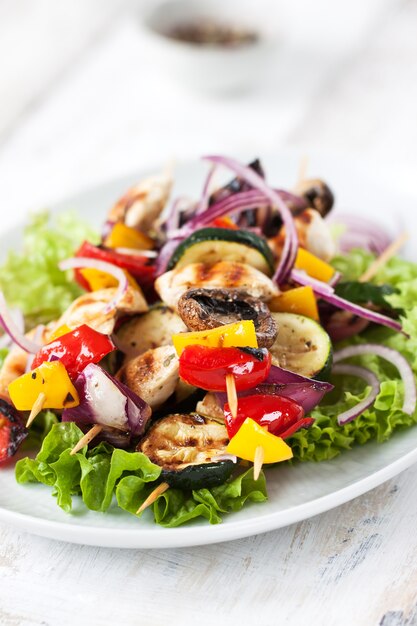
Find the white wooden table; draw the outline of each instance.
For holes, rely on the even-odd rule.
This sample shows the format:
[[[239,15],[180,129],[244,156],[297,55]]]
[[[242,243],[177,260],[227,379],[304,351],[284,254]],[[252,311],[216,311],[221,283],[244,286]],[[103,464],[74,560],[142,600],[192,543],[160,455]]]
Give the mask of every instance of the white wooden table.
[[[236,154],[243,151],[261,155],[278,147],[298,149],[302,155],[317,149],[361,156],[394,187],[414,193],[417,164],[417,0],[351,1],[348,6],[326,0],[302,0],[285,4],[274,15],[281,23],[282,45],[271,65],[269,79],[258,91],[239,98],[206,98],[185,91],[156,72],[136,25],[140,3],[129,0],[77,0],[63,4],[45,0],[0,0],[0,189],[2,229],[21,219],[29,209],[37,208],[78,189],[174,156],[185,157],[212,151]],[[328,513],[270,534],[213,546],[159,551],[122,551],[71,545],[42,539],[0,525],[0,624],[6,626],[93,624],[219,624],[382,626],[417,625],[417,466],[375,490]]]

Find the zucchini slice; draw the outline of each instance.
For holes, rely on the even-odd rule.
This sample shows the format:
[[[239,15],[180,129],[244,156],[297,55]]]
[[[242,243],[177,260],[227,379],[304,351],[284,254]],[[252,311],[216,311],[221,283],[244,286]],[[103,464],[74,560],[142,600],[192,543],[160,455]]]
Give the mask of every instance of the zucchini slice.
[[[272,363],[298,374],[311,378],[325,378],[330,372],[332,361],[332,343],[329,336],[320,324],[310,318],[301,315],[290,313],[271,313],[278,327],[278,336],[270,350],[272,357]]]
[[[220,228],[204,228],[195,232],[189,237],[179,244],[172,256],[168,264],[167,270],[182,268],[192,263],[214,264],[221,261],[245,263],[255,268],[269,276],[274,272],[274,260],[273,255],[266,241],[254,233],[244,230],[236,230]]]
[[[215,420],[196,414],[171,414],[157,421],[149,430],[138,446],[138,450],[142,452],[154,463],[162,467],[161,480],[167,482],[170,486],[186,490],[212,486],[224,483],[233,471],[234,465],[233,461],[212,461],[215,457],[224,453],[228,442],[226,427]]]

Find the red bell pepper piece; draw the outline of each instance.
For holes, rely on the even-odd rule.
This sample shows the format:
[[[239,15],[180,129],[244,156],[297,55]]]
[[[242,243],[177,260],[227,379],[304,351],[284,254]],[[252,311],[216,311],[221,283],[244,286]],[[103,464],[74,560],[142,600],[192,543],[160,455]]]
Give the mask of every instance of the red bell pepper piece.
[[[98,332],[86,325],[82,325],[72,331],[59,337],[53,341],[43,346],[35,356],[32,365],[32,369],[36,368],[46,361],[50,361],[56,358],[61,360],[71,378],[75,378],[89,363],[98,363],[102,358],[115,349],[115,347],[109,336]]]
[[[251,418],[261,426],[266,427],[271,434],[285,439],[301,428],[309,426],[314,422],[314,418],[304,418],[304,411],[302,407],[294,401],[286,397],[261,394],[239,398],[237,415],[234,419],[227,402],[224,407],[225,421],[230,440],[235,435],[247,417]]]
[[[86,241],[85,240],[74,256],[96,259],[111,263],[129,272],[140,286],[146,290],[152,287],[156,274],[155,266],[149,264],[150,261],[148,257],[135,254],[128,254],[120,253],[114,250],[106,248],[102,246],[98,247]],[[89,285],[82,275],[78,268],[75,272],[75,278],[79,285],[88,291],[90,291]]]
[[[233,374],[237,390],[239,391],[251,388],[263,381],[268,375],[271,365],[271,356],[266,349],[240,348],[231,347],[225,348],[210,347],[198,345],[190,345],[185,348],[181,354],[179,362],[179,373],[181,378],[190,384],[206,390],[217,391],[226,391],[226,375]]]
[[[26,438],[28,432],[15,408],[8,402],[0,397],[0,463],[5,462],[15,454],[22,441]]]

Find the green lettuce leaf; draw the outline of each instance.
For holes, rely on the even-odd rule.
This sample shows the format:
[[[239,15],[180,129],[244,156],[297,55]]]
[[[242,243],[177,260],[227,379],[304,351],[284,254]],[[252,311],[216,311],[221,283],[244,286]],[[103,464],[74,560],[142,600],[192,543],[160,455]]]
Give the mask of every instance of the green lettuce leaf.
[[[397,430],[414,425],[417,421],[417,411],[412,417],[402,412],[401,408],[403,400],[403,384],[395,367],[389,363],[375,356],[370,355],[356,358],[354,362],[369,368],[376,374],[381,382],[381,390],[373,406],[353,421],[343,426],[337,425],[337,415],[353,406],[366,397],[369,391],[364,382],[352,377],[334,377],[331,382],[335,385],[335,389],[326,397],[321,405],[311,412],[316,421],[308,430],[304,429],[294,434],[288,441],[293,450],[295,459],[306,461],[321,461],[330,459],[356,444],[363,444],[372,439],[381,443],[385,441]],[[394,294],[384,296],[388,303],[394,308],[405,312],[401,319],[405,332],[409,334],[409,338],[380,326],[373,326],[357,336],[336,346],[336,350],[342,346],[368,342],[379,343],[397,350],[406,357],[417,375],[417,292],[417,264],[395,257],[379,271],[373,282],[377,284],[389,284],[398,291]],[[342,272],[344,277],[350,280],[358,279],[375,257],[361,250],[353,250],[349,254],[334,259],[333,263],[336,269]]]
[[[81,294],[81,290],[68,273],[59,271],[58,262],[71,256],[83,240],[97,241],[97,234],[89,226],[73,214],[62,214],[53,219],[45,212],[34,215],[24,232],[22,252],[10,251],[7,258],[0,271],[0,284],[9,305],[19,307],[25,315],[28,328],[40,323],[46,323],[59,316],[75,298]]]
[[[73,495],[79,495],[87,508],[96,511],[106,511],[111,505],[114,493],[119,507],[134,514],[155,487],[162,470],[141,453],[116,449],[103,442],[91,450],[85,448],[73,456],[69,453],[82,435],[81,430],[72,422],[53,424],[43,442],[42,447],[35,459],[27,458],[21,459],[16,465],[16,479],[20,483],[40,482],[52,488],[58,505],[67,512],[71,512]],[[188,492],[171,489],[160,496],[153,506],[154,519],[157,523],[167,527],[179,526],[197,517],[203,517],[212,523],[221,523],[221,514],[239,510],[248,502],[262,502],[267,498],[263,473],[256,482],[253,478],[253,469],[215,488]]]
[[[212,524],[216,524],[222,521],[221,515],[240,510],[248,502],[264,502],[267,498],[265,477],[262,473],[256,482],[253,477],[253,468],[238,476],[230,479],[222,485],[208,489],[201,489],[190,492],[186,492],[176,489],[170,489],[161,495],[153,505],[154,518],[157,523],[165,527],[176,527],[198,517],[204,517]],[[119,484],[116,491],[116,495],[119,506],[134,514],[144,499],[134,480],[130,476],[124,478]]]
[[[133,475],[143,484],[157,479],[161,471],[159,467],[151,463],[147,457],[141,453],[116,449],[105,443],[101,443],[90,451],[86,447],[74,455],[70,455],[70,451],[83,435],[82,431],[72,422],[54,424],[43,442],[42,447],[35,459],[25,458],[16,463],[16,478],[19,483],[40,482],[52,487],[59,506],[68,512],[72,509],[72,495],[81,495],[84,503],[90,510],[104,511],[110,506],[116,483],[126,473]]]

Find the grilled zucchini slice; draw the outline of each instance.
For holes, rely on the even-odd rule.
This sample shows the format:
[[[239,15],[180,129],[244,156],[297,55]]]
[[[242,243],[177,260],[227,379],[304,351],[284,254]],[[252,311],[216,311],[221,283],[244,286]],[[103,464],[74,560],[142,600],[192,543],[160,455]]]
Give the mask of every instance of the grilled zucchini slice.
[[[118,340],[118,344],[122,348],[127,360],[133,358],[149,350],[165,345],[172,345],[172,335],[186,331],[187,328],[177,313],[165,305],[157,304],[151,308],[148,312],[129,318],[118,330],[116,334]]]
[[[214,264],[221,261],[245,263],[270,276],[274,270],[274,260],[273,255],[266,241],[254,233],[244,230],[238,230],[219,228],[204,228],[195,232],[189,237],[179,244],[172,256],[167,267],[168,270],[181,268],[192,263]]]
[[[161,480],[173,487],[185,490],[191,490],[223,484],[232,473],[235,464],[231,461],[218,461],[212,460],[219,455],[224,454],[228,441],[227,431],[224,425],[212,419],[196,414],[171,414],[157,421],[149,430],[138,446],[138,450],[144,453],[154,463],[162,467]]]
[[[310,318],[301,315],[290,313],[270,313],[278,326],[278,336],[270,350],[272,357],[272,363],[293,372],[310,378],[325,379],[330,373],[332,362],[332,342],[325,330],[315,321]]]

